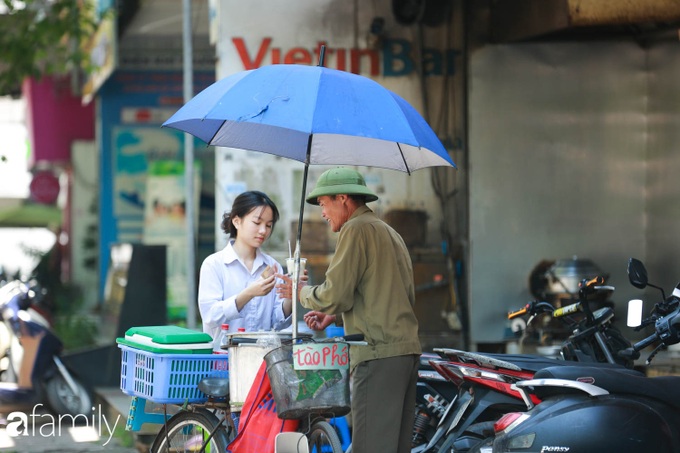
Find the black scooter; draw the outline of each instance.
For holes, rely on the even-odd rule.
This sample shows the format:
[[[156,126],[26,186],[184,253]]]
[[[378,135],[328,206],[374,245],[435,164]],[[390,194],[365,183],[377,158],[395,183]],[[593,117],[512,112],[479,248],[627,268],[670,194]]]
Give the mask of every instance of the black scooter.
[[[16,410],[29,410],[43,404],[57,415],[69,415],[90,414],[92,409],[92,399],[88,390],[62,362],[60,356],[63,346],[61,341],[50,328],[46,320],[31,308],[38,294],[36,289],[21,281],[12,281],[0,288],[0,319],[4,333],[0,358],[3,365],[0,376],[0,409],[3,413]]]
[[[582,366],[549,368],[537,372],[534,379],[516,383],[516,387],[522,394],[529,411],[508,413],[495,424],[495,440],[479,447],[478,452],[561,452],[596,451],[629,452],[652,451],[656,453],[680,451],[680,377],[669,376],[649,378],[640,372]],[[653,344],[658,344],[648,359],[647,364],[660,348],[680,342],[680,283],[671,296],[656,304],[651,316],[642,322],[642,326],[654,324],[654,333],[618,354],[628,358],[638,358],[641,350]],[[657,287],[648,283],[646,270],[640,261],[631,258],[628,267],[629,281],[638,288]],[[532,393],[541,396],[542,403],[534,406],[529,397]]]

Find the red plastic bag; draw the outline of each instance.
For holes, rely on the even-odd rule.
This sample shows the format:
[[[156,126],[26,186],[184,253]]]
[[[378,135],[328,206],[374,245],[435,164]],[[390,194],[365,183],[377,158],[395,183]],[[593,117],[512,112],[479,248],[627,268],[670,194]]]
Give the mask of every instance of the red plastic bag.
[[[299,420],[283,420],[277,417],[276,406],[273,396],[270,382],[266,370],[266,364],[264,360],[259,369],[252,386],[244,402],[240,418],[237,437],[227,447],[227,453],[274,453],[276,435],[281,432],[288,431],[294,431],[298,428]]]

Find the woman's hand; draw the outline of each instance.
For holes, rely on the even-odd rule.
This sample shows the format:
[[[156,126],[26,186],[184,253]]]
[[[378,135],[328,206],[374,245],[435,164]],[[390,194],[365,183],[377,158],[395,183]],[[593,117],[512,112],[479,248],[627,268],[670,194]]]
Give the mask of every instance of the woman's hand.
[[[274,289],[276,282],[276,278],[274,274],[266,278],[259,278],[252,282],[245,290],[251,297],[255,297],[264,296],[270,293]]]
[[[309,328],[318,331],[324,330],[328,326],[336,321],[336,315],[325,314],[321,312],[317,311],[309,311],[304,316],[304,320]]]
[[[274,289],[276,282],[276,274],[272,274],[266,278],[262,276],[251,283],[242,291],[236,296],[236,306],[239,311],[251,300],[255,297],[264,296],[268,294]],[[277,265],[275,271],[279,270]]]

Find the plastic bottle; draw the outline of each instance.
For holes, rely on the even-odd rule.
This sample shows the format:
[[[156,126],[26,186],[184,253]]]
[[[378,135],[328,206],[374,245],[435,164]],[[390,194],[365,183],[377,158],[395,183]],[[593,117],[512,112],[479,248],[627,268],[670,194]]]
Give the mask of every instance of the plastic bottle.
[[[228,334],[229,330],[229,324],[222,324],[220,332],[213,342],[213,354],[228,354],[228,350],[221,347],[229,345],[229,338]]]

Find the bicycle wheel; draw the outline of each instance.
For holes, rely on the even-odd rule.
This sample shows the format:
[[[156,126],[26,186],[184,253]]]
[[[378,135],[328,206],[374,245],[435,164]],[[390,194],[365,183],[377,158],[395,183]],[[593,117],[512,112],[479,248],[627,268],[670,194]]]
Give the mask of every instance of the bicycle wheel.
[[[216,416],[206,409],[201,408],[194,411],[182,411],[176,414],[165,424],[156,437],[151,448],[151,453],[171,453],[199,451],[202,445],[219,422]],[[220,427],[214,434],[209,443],[204,450],[207,453],[225,452],[228,444],[226,433],[224,429]]]
[[[316,421],[313,424],[308,435],[310,451],[312,453],[343,453],[341,443],[338,435],[333,426],[329,423],[325,421]]]

